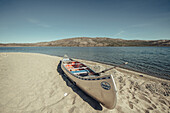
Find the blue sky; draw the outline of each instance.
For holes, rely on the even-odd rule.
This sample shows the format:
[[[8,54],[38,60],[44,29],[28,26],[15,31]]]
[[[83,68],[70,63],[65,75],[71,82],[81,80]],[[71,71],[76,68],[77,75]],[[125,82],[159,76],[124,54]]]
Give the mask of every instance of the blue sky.
[[[166,39],[170,39],[170,0],[0,0],[0,43],[18,43],[22,42],[26,43],[31,42],[35,42],[50,41],[67,38],[80,37],[103,37],[118,38],[130,40],[136,39],[141,40],[151,40]]]

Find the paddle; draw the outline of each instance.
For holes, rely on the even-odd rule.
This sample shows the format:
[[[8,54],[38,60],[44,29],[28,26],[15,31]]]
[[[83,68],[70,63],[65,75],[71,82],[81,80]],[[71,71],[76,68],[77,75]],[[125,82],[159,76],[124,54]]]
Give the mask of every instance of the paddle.
[[[128,62],[126,62],[117,66],[112,67],[108,69],[106,69],[98,73],[95,74],[97,74],[104,73],[108,71],[117,67],[118,67],[128,64]]]

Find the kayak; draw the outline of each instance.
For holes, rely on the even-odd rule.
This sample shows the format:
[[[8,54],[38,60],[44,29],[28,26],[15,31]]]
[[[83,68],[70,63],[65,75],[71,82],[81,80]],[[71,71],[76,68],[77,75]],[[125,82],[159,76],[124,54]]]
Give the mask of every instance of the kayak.
[[[90,96],[99,102],[104,106],[109,109],[111,109],[115,108],[117,100],[117,90],[116,85],[114,80],[113,75],[102,75],[99,73],[97,73],[84,64],[80,62],[67,57],[66,55],[61,61],[61,67],[66,76],[77,86]]]

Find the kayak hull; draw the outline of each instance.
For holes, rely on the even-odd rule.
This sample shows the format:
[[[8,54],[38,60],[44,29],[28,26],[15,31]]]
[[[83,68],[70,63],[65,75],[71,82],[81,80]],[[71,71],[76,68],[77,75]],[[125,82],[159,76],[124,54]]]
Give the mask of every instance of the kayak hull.
[[[83,77],[75,74],[66,67],[68,61],[62,60],[61,67],[64,72],[67,76],[68,77],[81,89],[90,96],[99,102],[104,106],[109,109],[113,109],[116,105],[117,101],[117,92],[116,85],[114,79],[112,75],[96,76],[91,75]],[[85,66],[89,69],[86,65],[83,64],[83,66]],[[76,61],[76,63],[81,63],[77,61]],[[73,60],[70,61],[73,62]]]

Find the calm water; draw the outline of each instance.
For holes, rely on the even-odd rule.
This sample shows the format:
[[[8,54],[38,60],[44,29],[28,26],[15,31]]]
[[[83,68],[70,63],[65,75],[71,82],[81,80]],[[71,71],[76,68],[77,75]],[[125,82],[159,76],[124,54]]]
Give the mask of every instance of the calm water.
[[[57,56],[62,56],[66,53],[69,57],[82,59],[89,60],[97,61],[114,64],[120,64],[124,62],[128,62],[130,63],[124,67],[126,68],[142,72],[147,73],[151,75],[163,78],[168,79],[170,80],[170,47],[0,47],[0,52],[21,52],[40,53],[47,54]]]

